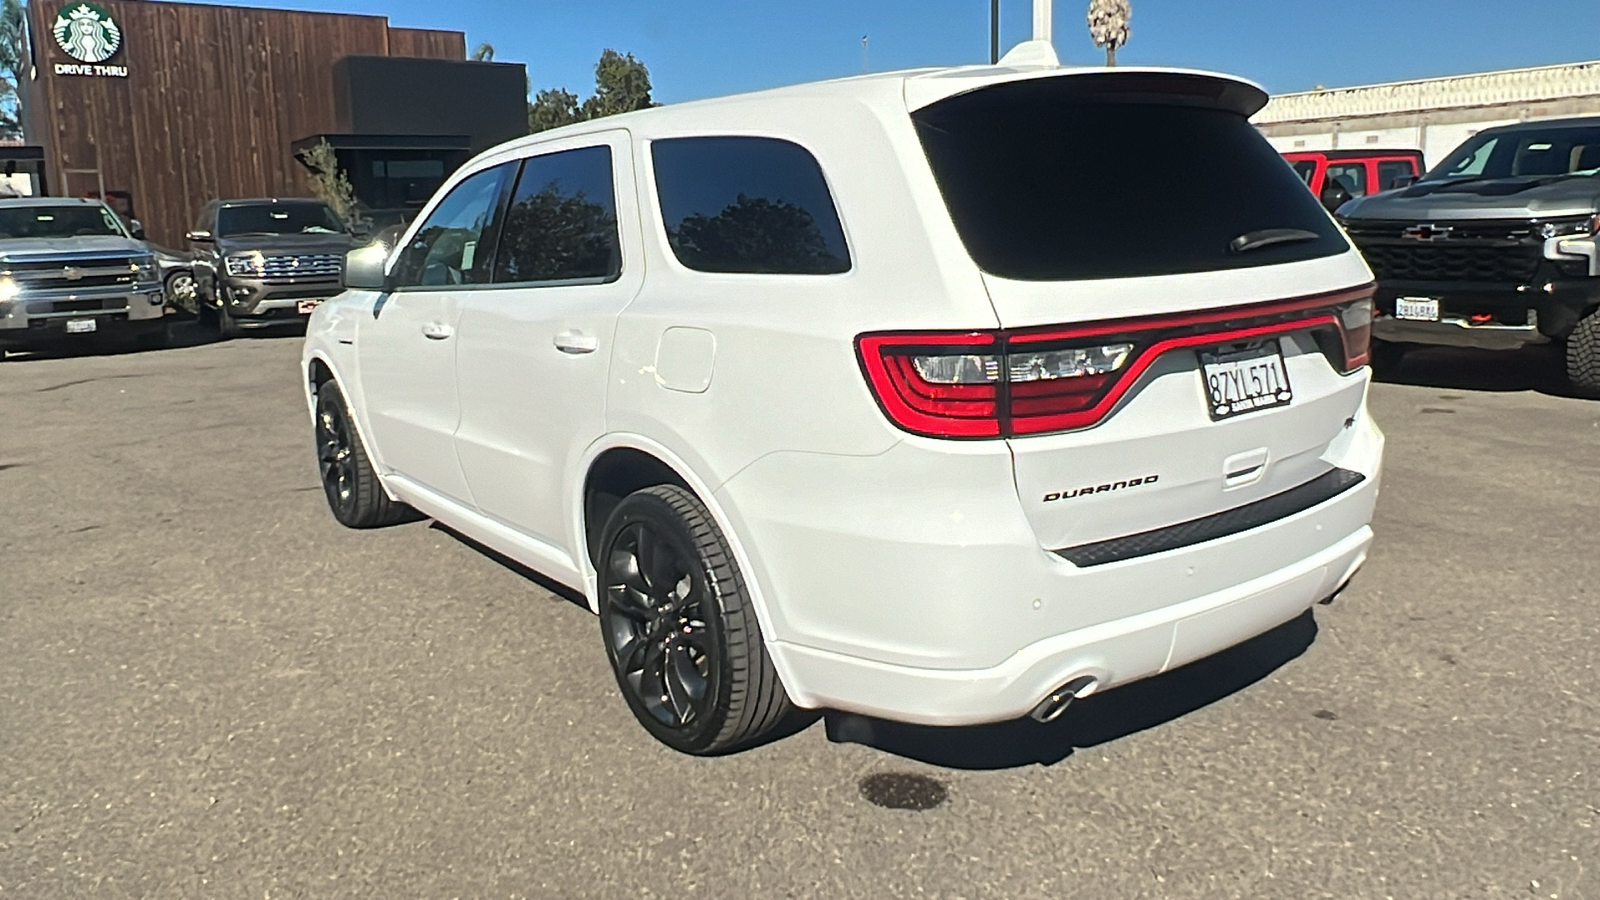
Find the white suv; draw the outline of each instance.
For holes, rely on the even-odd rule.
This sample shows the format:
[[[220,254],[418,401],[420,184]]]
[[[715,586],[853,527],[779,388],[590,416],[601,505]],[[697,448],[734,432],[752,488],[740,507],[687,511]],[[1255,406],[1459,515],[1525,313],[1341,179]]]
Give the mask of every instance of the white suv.
[[[1254,84],[1198,72],[1002,65],[868,76],[643,111],[547,132],[490,150],[449,179],[394,251],[355,251],[347,263],[347,292],[314,313],[303,356],[324,484],[336,517],[353,528],[396,522],[407,506],[586,595],[622,691],[638,720],[663,743],[692,754],[747,746],[799,705],[936,725],[1054,717],[1072,698],[1170,670],[1266,631],[1336,592],[1366,558],[1384,440],[1366,410],[1372,275],[1340,230],[1247,119],[1267,98]]]

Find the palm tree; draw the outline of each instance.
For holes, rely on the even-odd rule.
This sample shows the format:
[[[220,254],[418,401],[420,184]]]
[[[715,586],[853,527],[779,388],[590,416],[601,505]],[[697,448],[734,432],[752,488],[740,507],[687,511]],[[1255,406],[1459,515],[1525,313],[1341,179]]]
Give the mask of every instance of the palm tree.
[[[1126,44],[1131,34],[1129,23],[1131,16],[1131,0],[1091,0],[1088,12],[1088,24],[1091,37],[1096,46],[1105,47],[1107,56],[1107,66],[1116,66],[1116,50]]]

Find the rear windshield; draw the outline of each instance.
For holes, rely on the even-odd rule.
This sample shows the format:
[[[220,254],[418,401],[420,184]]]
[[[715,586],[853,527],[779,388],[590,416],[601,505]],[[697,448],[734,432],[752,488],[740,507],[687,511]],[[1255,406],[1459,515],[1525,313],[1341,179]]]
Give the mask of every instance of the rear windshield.
[[[1336,255],[1349,249],[1346,241],[1298,176],[1241,113],[1143,93],[1095,94],[1094,82],[1111,83],[1109,76],[1073,76],[1007,83],[947,99],[912,114],[916,128],[955,225],[969,253],[984,271],[1004,278],[1034,281],[1113,278],[1207,271],[1286,263]],[[1304,231],[1296,240],[1262,241],[1247,238],[1281,230]]]
[[[1595,176],[1600,173],[1600,125],[1516,129],[1512,131],[1484,133],[1468,140],[1425,177],[1424,181],[1529,177]]]
[[[344,225],[329,207],[320,203],[278,203],[257,205],[225,206],[218,211],[218,236],[224,237],[250,235],[313,234],[330,234],[344,231]]]

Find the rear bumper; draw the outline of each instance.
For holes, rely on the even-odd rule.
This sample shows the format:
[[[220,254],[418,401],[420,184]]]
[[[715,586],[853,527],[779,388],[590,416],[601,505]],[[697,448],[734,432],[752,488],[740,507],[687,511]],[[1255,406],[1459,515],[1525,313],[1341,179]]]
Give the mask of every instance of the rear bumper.
[[[929,451],[909,441],[880,456],[862,459],[805,454],[773,454],[749,466],[716,492],[763,591],[769,648],[790,695],[800,706],[845,710],[900,721],[937,725],[977,724],[1023,717],[1051,691],[1084,675],[1104,689],[1152,676],[1232,646],[1287,621],[1338,589],[1364,561],[1372,536],[1369,526],[1379,487],[1383,437],[1363,408],[1322,463],[1363,475],[1361,482],[1323,502],[1234,534],[1135,557],[1080,567],[1044,547],[1018,501],[1010,454],[999,444],[975,442]]]
[[[795,645],[779,644],[772,649],[784,667],[797,674],[803,690],[797,701],[804,705],[825,706],[921,724],[950,726],[1020,719],[1056,688],[1082,677],[1093,678],[1095,692],[1165,672],[1234,646],[1292,619],[1345,584],[1365,560],[1373,535],[1365,524],[1329,547],[1262,577],[1177,604],[1032,643],[998,666],[977,670],[941,670],[900,666]]]

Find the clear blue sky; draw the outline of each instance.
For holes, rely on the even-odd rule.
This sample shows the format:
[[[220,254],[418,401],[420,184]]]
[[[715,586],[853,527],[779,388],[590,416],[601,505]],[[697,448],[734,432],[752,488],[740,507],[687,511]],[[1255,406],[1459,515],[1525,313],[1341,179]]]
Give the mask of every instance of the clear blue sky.
[[[988,61],[988,0],[532,0],[245,0],[251,5],[388,15],[394,25],[464,30],[470,48],[486,40],[497,48],[497,60],[526,63],[535,89],[561,85],[585,97],[593,86],[593,64],[604,47],[632,53],[650,67],[658,101],[673,102],[860,72],[862,35],[869,35],[869,66],[875,70]],[[1125,64],[1175,65],[1226,71],[1254,79],[1276,92],[1600,59],[1600,13],[1595,0],[1341,0],[1313,3],[1302,0],[1133,0],[1133,39],[1119,56]],[[1064,62],[1094,63],[1104,57],[1089,41],[1084,23],[1087,0],[1057,0],[1055,44]],[[1002,49],[1026,37],[1031,25],[1031,0],[1002,0]]]

